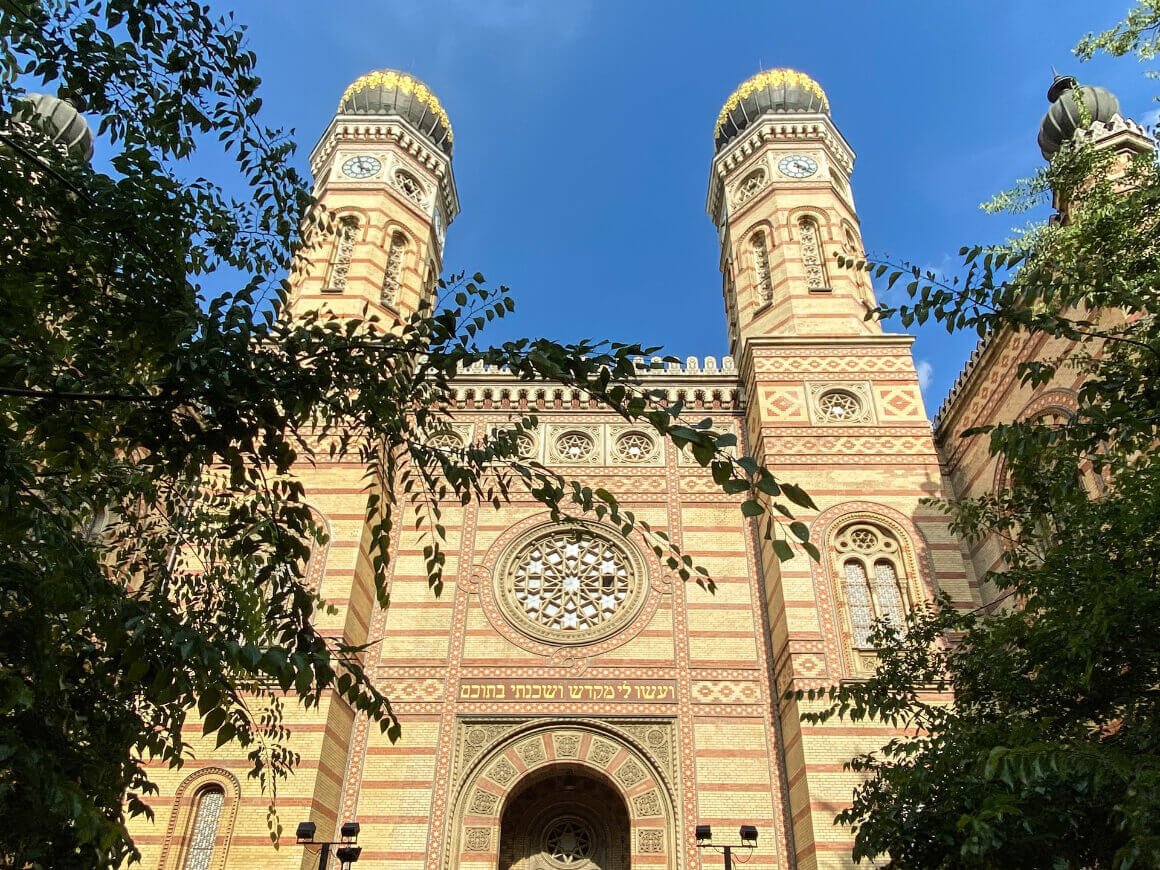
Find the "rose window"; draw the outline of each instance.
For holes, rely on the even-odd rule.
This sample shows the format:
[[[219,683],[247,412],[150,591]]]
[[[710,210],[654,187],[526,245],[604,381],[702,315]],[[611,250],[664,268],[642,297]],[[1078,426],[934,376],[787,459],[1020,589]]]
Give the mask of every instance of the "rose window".
[[[571,865],[589,858],[593,850],[593,835],[591,830],[582,820],[571,818],[558,820],[549,826],[545,834],[544,850],[554,862],[564,865]]]
[[[851,544],[854,548],[863,552],[871,552],[877,548],[878,544],[878,536],[870,528],[860,527],[852,531],[849,536]]]
[[[513,538],[496,564],[492,582],[493,600],[505,622],[496,624],[506,635],[509,626],[522,636],[550,646],[591,644],[610,638],[632,624],[649,599],[649,570],[637,548],[613,529],[594,523],[575,521],[567,523],[535,526]],[[521,643],[516,635],[507,634],[510,640]]]
[[[556,441],[556,452],[562,459],[575,462],[583,461],[593,454],[595,447],[595,443],[591,436],[581,432],[570,432],[562,435]]]
[[[541,539],[528,546],[516,561],[513,573],[514,594],[524,614],[531,620],[547,628],[559,631],[574,632],[595,628],[612,619],[630,592],[630,574],[626,558],[611,543],[586,533],[561,532]]]
[[[863,414],[863,406],[861,400],[851,393],[840,390],[834,390],[822,394],[817,400],[817,407],[823,419],[836,422],[846,422],[859,419]]]
[[[856,524],[847,528],[835,541],[836,548],[841,554],[853,551],[865,554],[880,553],[894,554],[899,550],[897,542],[887,535],[881,534],[876,527],[865,524]]]
[[[635,432],[630,432],[622,435],[616,440],[614,449],[617,458],[627,463],[637,463],[646,461],[651,458],[654,453],[656,445],[655,441],[646,434]]]

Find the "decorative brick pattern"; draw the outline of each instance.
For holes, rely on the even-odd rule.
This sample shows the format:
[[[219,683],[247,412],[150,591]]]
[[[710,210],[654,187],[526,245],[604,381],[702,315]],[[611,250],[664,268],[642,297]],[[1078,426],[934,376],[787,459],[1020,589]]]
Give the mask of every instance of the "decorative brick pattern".
[[[464,445],[528,412],[540,417],[527,455],[606,490],[711,571],[715,594],[678,579],[637,532],[627,537],[641,582],[641,599],[608,634],[568,646],[523,629],[496,591],[497,570],[520,537],[550,523],[544,509],[520,493],[501,507],[445,505],[443,523],[448,532],[446,587],[437,600],[426,585],[422,538],[400,519],[390,541],[389,611],[376,606],[366,545],[364,469],[356,456],[339,453],[295,470],[328,529],[329,543],[310,560],[309,581],[338,611],[320,617],[321,629],[365,648],[362,664],[391,699],[404,729],[395,745],[336,697],[286,715],[304,764],[280,794],[307,812],[327,837],[341,821],[359,820],[373,861],[400,870],[490,870],[501,863],[503,811],[526,790],[565,772],[599,779],[623,805],[629,865],[670,870],[697,866],[690,833],[697,820],[727,827],[744,818],[762,831],[754,862],[766,868],[848,866],[848,833],[832,826],[834,810],[849,801],[855,777],[840,773],[841,762],[890,738],[889,729],[805,728],[799,716],[808,706],[779,697],[784,688],[821,686],[865,670],[849,650],[830,561],[778,563],[761,533],[691,457],[598,407],[582,391],[521,382],[482,365],[456,375],[452,430]],[[796,242],[800,218],[818,221],[809,271],[815,277],[857,221],[838,182],[833,194],[822,182],[849,171],[853,158],[825,120],[807,131],[775,119],[735,153],[721,154],[715,185],[733,192],[732,235],[744,245],[760,230],[768,238],[767,261],[736,276],[738,358],[642,363],[641,383],[738,436],[737,454],[753,455],[814,495],[819,510],[801,512],[816,542],[850,514],[874,515],[913,548],[905,573],[927,593],[937,581],[960,602],[973,603],[972,576],[943,520],[920,506],[921,497],[944,495],[939,459],[924,414],[908,339],[878,334],[860,318],[838,322],[871,296],[869,287],[833,270],[824,293],[811,293]],[[291,288],[290,315],[320,308],[346,318],[379,303],[384,284],[400,317],[415,310],[443,237],[429,209],[456,210],[449,162],[388,120],[372,124],[337,121],[313,158],[328,208],[360,214],[360,233],[341,294],[320,295],[328,253]],[[191,795],[182,772],[158,771],[157,843],[144,839],[145,865],[173,869],[183,846]],[[236,801],[226,796],[228,867],[268,864],[263,798],[244,781]],[[992,414],[1013,387],[1009,371],[1027,346],[998,343],[960,395],[955,420]],[[328,186],[326,167],[349,150],[379,150],[386,180],[404,169],[423,190],[423,208],[388,184]],[[789,146],[814,154],[827,171],[806,186],[771,175],[776,155]],[[840,420],[820,417],[818,399],[831,389],[850,390],[860,413]],[[244,755],[197,744],[197,758],[221,771],[244,769]],[[954,441],[955,473],[991,478],[994,471]],[[401,263],[389,253],[397,232],[408,240]]]

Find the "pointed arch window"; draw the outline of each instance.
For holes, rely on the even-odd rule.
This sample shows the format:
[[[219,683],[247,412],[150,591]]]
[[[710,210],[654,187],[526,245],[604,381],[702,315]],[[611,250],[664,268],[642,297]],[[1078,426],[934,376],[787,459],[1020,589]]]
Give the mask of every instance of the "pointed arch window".
[[[337,230],[334,251],[328,271],[325,289],[330,292],[344,292],[352,260],[358,228],[358,220],[354,217],[348,216],[340,219]]]
[[[380,301],[385,305],[394,307],[397,302],[399,289],[401,285],[407,250],[407,238],[402,232],[397,231],[392,234],[388,251],[388,255],[381,292]]]
[[[219,785],[209,785],[198,792],[193,823],[190,833],[188,849],[182,870],[210,870],[213,859],[225,798],[224,790]]]
[[[807,216],[799,219],[798,224],[798,231],[803,265],[805,270],[807,286],[809,290],[822,290],[829,289],[829,283],[822,252],[821,238],[817,221],[812,217]]]
[[[835,538],[835,546],[852,645],[857,649],[871,649],[870,635],[874,621],[881,619],[899,628],[904,624],[908,605],[901,544],[893,534],[874,524],[859,521],[844,527]]]
[[[756,291],[759,304],[767,304],[773,300],[773,291],[768,246],[765,233],[759,230],[752,235],[751,242],[753,255]]]

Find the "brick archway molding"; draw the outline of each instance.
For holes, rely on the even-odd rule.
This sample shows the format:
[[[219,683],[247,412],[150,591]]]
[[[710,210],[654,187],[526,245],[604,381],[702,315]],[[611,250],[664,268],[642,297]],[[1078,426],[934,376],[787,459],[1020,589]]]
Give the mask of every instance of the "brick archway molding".
[[[682,842],[679,837],[673,786],[645,752],[624,736],[592,720],[540,720],[517,729],[485,753],[467,771],[455,795],[445,838],[442,865],[447,870],[494,870],[498,866],[501,815],[509,799],[520,790],[521,782],[551,767],[571,767],[594,775],[615,790],[622,798],[629,814],[631,867],[646,865],[667,870],[678,870],[681,866]]]

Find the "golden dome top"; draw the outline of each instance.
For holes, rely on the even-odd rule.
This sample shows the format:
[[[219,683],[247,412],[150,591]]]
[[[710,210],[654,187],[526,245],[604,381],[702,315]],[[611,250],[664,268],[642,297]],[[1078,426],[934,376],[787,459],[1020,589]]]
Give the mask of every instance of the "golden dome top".
[[[828,98],[819,84],[803,72],[786,68],[777,68],[760,72],[743,82],[726,100],[718,116],[715,128],[715,137],[719,148],[754,120],[767,112],[790,113],[829,113]]]
[[[405,117],[417,124],[422,132],[432,138],[449,153],[453,138],[449,117],[436,96],[425,83],[406,73],[389,69],[379,69],[360,76],[345,89],[337,110],[341,114],[390,114]]]

